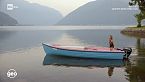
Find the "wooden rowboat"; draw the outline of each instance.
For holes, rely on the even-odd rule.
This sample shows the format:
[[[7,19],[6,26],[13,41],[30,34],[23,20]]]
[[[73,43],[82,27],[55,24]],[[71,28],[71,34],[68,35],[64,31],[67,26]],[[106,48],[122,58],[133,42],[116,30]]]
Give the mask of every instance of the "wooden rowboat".
[[[90,58],[105,59],[121,59],[128,58],[132,51],[129,47],[129,49],[116,49],[110,50],[110,48],[104,47],[91,47],[75,46],[68,46],[54,45],[46,44],[42,44],[45,52],[47,56],[48,55],[52,55],[65,56],[73,57],[86,58]]]

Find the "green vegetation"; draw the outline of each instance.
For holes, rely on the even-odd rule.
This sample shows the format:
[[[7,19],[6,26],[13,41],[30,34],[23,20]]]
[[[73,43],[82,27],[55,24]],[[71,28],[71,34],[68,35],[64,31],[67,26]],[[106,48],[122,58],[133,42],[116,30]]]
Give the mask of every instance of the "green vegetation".
[[[135,14],[136,19],[138,23],[137,27],[142,27],[142,23],[141,25],[142,22],[145,18],[145,0],[131,0],[131,2],[129,2],[130,7],[131,6],[135,6],[138,5],[140,12],[140,13]]]

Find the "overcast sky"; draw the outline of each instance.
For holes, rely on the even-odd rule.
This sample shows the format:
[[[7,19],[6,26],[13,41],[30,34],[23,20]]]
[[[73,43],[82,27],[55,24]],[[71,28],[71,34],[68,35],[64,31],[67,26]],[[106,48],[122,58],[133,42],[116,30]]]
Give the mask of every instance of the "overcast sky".
[[[79,7],[91,1],[96,1],[94,0],[25,0],[28,1],[31,3],[35,3],[46,6],[53,8],[57,10],[63,15],[65,16],[66,15]]]

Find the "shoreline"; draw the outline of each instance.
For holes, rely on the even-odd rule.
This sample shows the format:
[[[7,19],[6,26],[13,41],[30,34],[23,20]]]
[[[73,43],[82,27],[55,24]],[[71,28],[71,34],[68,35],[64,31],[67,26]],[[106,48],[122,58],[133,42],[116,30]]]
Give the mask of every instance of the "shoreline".
[[[140,28],[138,27],[128,27],[122,30],[121,29],[121,33],[125,35],[137,37],[141,38],[145,38],[145,26],[141,27]]]

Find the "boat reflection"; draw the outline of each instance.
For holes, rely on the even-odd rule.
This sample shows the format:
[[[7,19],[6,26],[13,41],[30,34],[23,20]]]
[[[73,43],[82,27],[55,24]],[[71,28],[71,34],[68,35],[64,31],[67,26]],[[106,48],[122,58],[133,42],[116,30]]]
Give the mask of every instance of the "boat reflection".
[[[43,65],[51,65],[60,66],[75,67],[124,67],[128,61],[120,60],[109,60],[95,59],[88,59],[76,58],[68,57],[58,56],[46,55],[43,62]]]

